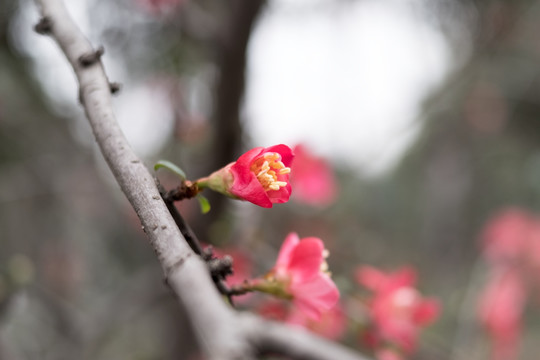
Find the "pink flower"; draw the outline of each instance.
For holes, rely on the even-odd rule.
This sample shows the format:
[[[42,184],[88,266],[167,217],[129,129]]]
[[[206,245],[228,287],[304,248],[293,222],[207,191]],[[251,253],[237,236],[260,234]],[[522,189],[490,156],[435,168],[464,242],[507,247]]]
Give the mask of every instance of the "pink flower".
[[[242,155],[230,168],[234,180],[230,190],[233,195],[263,207],[272,207],[272,203],[283,203],[288,201],[291,193],[291,186],[289,183],[290,166],[293,159],[293,154],[290,148],[283,144],[265,148],[260,147],[251,150]]]
[[[527,253],[528,239],[531,233],[534,229],[535,220],[529,213],[517,208],[511,208],[502,212],[490,221],[483,232],[482,239],[483,240],[484,254],[491,262],[516,262],[522,259]]]
[[[400,288],[414,286],[417,280],[416,271],[410,267],[404,267],[394,272],[387,273],[370,266],[362,266],[357,269],[355,274],[357,282],[375,293],[388,293]]]
[[[293,175],[291,180],[295,189],[295,193],[294,197],[296,201],[310,205],[319,206],[326,206],[335,201],[337,190],[336,182],[332,168],[325,159],[315,156],[308,151],[304,145],[298,145],[294,148],[295,158],[292,167],[292,173]]]
[[[339,298],[339,291],[328,274],[325,259],[327,253],[321,240],[314,237],[310,237],[300,240],[296,233],[291,233],[286,238],[280,250],[275,266],[267,276],[267,279],[280,285],[286,295],[291,297],[294,305],[307,316],[313,319],[318,320],[323,312],[332,308],[337,302]]]
[[[200,179],[196,181],[200,188],[208,187],[214,190],[234,198],[248,201],[265,208],[271,208],[274,203],[283,203],[288,201],[291,194],[291,187],[289,180],[290,166],[294,156],[292,151],[288,146],[281,144],[266,148],[258,147],[248,151],[239,157],[237,161],[228,165],[212,174],[207,178]]]
[[[537,279],[540,268],[540,222],[536,216],[524,210],[517,208],[509,208],[493,218],[487,225],[484,230],[482,236],[483,254],[491,264],[497,266],[509,266],[519,268],[522,276]]]
[[[413,269],[407,267],[392,273],[384,273],[374,268],[365,266],[358,269],[356,276],[358,282],[374,292],[373,296],[368,303],[369,312],[373,322],[368,337],[377,348],[381,341],[399,346],[404,352],[411,352],[415,349],[420,330],[435,320],[439,312],[439,304],[435,299],[424,299],[415,287],[416,275]]]
[[[518,271],[510,269],[498,269],[492,276],[490,281],[480,297],[479,304],[478,313],[481,323],[485,326],[493,341],[492,360],[506,360],[517,359],[517,349],[521,332],[521,320],[527,296],[524,283]]]

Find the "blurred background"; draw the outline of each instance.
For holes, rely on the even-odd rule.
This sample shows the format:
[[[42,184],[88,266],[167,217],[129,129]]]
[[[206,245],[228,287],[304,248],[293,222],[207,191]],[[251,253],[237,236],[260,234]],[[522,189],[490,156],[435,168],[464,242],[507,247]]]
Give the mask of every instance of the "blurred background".
[[[179,164],[193,181],[227,164],[251,147],[286,143],[292,147],[298,144],[331,171],[324,193],[293,194],[292,201],[269,210],[208,194],[213,211],[202,216],[194,199],[178,205],[202,241],[223,249],[240,249],[249,254],[254,277],[271,269],[281,242],[290,231],[322,238],[330,251],[329,266],[344,298],[360,291],[351,274],[362,263],[390,270],[409,264],[417,269],[422,293],[440,298],[444,312],[425,333],[414,359],[490,359],[489,340],[476,320],[476,298],[487,280],[487,266],[480,254],[479,235],[492,214],[511,205],[533,212],[540,207],[540,2],[535,0],[123,0],[69,0],[70,13],[95,46],[105,46],[104,65],[111,80],[123,85],[113,105],[126,136],[149,168],[160,158]],[[77,86],[73,72],[52,40],[31,30],[39,16],[32,1],[0,1],[0,359],[188,359],[195,349],[187,321],[162,282],[161,269],[140,228],[140,224],[102,158],[77,99]],[[540,312],[532,299],[521,341],[519,359],[537,359]],[[160,181],[169,189],[179,184],[172,174],[159,170]],[[363,351],[354,330],[341,340]]]

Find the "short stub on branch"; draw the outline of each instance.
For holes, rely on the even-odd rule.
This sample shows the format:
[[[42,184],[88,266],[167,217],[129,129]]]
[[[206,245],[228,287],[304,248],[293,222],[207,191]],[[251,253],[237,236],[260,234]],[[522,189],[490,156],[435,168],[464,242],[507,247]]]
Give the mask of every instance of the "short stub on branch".
[[[35,30],[38,34],[45,35],[46,35],[50,33],[52,29],[52,22],[50,18],[45,16],[40,19],[38,23],[34,26],[34,32]]]
[[[87,54],[81,55],[79,58],[79,64],[83,66],[84,67],[88,67],[98,62],[105,51],[103,46],[99,46],[95,51]]]

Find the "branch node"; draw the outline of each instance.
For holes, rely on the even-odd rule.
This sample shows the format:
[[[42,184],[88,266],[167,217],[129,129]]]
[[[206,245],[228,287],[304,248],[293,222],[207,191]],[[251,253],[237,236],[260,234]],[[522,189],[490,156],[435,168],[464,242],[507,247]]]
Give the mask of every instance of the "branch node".
[[[50,18],[44,15],[34,27],[34,31],[38,33],[38,34],[45,35],[50,34],[50,33],[52,29],[52,22]]]
[[[210,270],[211,276],[223,279],[227,276],[232,274],[233,272],[232,268],[233,260],[229,255],[225,255],[222,259],[212,259],[207,261],[208,266]]]
[[[203,259],[203,260],[207,262],[213,258],[213,248],[210,244],[209,246],[205,247],[202,252],[201,255]]]
[[[110,84],[109,82],[109,86],[111,94],[116,94],[121,90],[122,86],[120,83],[115,82],[111,82]]]
[[[166,275],[164,281],[167,284],[169,284],[168,278],[169,279],[172,273],[173,273],[181,267],[184,263],[184,262],[192,255],[188,253],[185,257],[182,257],[172,264],[165,275]]]
[[[103,46],[99,46],[96,50],[90,53],[84,54],[80,56],[78,60],[80,65],[84,67],[88,67],[94,64],[99,61],[101,57],[104,53],[104,48]]]
[[[180,185],[173,189],[167,192],[163,195],[163,199],[167,202],[167,201],[171,202],[180,201],[184,199],[188,199],[193,198],[202,190],[198,188],[197,183],[193,183],[189,181],[184,180]]]

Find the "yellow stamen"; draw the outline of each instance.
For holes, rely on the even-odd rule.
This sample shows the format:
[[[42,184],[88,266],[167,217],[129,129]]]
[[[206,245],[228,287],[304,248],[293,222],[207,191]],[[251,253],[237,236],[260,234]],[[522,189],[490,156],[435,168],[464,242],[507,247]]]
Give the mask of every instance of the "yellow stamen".
[[[268,169],[262,169],[257,175],[257,177],[259,177],[266,174],[268,171]]]
[[[320,268],[320,272],[327,273],[328,273],[329,267],[327,262],[325,261],[321,264]]]
[[[282,174],[287,174],[291,172],[291,169],[287,167],[283,168],[279,170],[279,174],[284,175]]]
[[[263,156],[264,158],[270,161],[275,161],[279,159],[280,157],[281,156],[277,153],[268,153]]]
[[[281,188],[287,186],[288,182],[286,181],[280,181],[284,178],[278,178],[279,175],[285,175],[290,173],[291,169],[285,166],[281,160],[281,156],[277,153],[268,153],[259,159],[252,165],[251,170],[255,175],[265,190],[270,190],[277,191]]]

